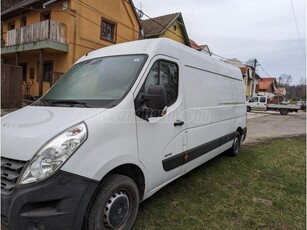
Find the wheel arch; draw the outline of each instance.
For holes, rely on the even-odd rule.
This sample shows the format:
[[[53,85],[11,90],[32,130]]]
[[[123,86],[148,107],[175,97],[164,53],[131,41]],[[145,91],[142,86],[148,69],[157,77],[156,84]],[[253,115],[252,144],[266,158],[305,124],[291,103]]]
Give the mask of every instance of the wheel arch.
[[[110,175],[113,174],[118,174],[127,176],[133,180],[136,184],[138,188],[139,192],[139,201],[143,201],[145,193],[145,186],[146,188],[145,179],[145,174],[144,174],[142,169],[137,165],[133,163],[126,163],[119,165],[108,171],[100,180],[98,184],[98,185],[93,193],[91,198],[87,206],[83,221],[83,227],[85,227],[86,223],[86,219],[88,218],[89,212],[90,209],[97,194],[99,190],[103,185],[104,180]]]
[[[238,127],[236,131],[237,133],[238,131],[241,137],[242,137],[242,136],[244,133],[243,129],[240,127]]]
[[[104,178],[102,178],[102,180],[107,176],[111,174],[119,174],[127,176],[134,180],[139,189],[140,201],[142,201],[144,197],[145,191],[145,177],[141,168],[134,164],[127,163],[129,164],[124,164],[116,167],[106,174]]]
[[[238,131],[241,137],[241,142],[242,142],[246,139],[247,133],[247,127],[242,128],[240,125],[236,130],[237,133]]]

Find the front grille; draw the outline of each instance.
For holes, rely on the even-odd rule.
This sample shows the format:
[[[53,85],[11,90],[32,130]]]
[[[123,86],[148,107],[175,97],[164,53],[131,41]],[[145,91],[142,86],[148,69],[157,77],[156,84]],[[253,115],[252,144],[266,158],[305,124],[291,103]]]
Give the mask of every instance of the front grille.
[[[1,157],[1,195],[10,195],[14,190],[15,189],[18,178],[22,170],[26,163],[25,161],[21,161],[9,159],[7,158]]]
[[[1,224],[5,226],[8,226],[8,218],[6,216],[2,215],[1,216]]]

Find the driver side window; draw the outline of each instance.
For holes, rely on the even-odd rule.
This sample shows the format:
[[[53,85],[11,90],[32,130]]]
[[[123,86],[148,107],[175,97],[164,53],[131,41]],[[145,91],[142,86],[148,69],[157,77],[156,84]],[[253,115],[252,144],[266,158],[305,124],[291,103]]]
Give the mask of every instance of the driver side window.
[[[254,97],[248,102],[258,102],[258,97]]]
[[[175,103],[177,99],[178,95],[178,66],[176,63],[165,60],[157,60],[152,66],[147,76],[145,81],[140,90],[135,100],[135,107],[137,116],[146,120],[150,117],[156,117],[163,116],[161,112],[166,106],[168,107]]]
[[[177,99],[178,93],[178,68],[176,64],[174,63],[163,60],[159,60],[155,62],[150,71],[143,86],[141,91],[145,92],[143,93],[148,93],[148,91],[149,87],[154,86],[160,85],[165,87],[167,95],[167,105],[169,106],[173,104]]]

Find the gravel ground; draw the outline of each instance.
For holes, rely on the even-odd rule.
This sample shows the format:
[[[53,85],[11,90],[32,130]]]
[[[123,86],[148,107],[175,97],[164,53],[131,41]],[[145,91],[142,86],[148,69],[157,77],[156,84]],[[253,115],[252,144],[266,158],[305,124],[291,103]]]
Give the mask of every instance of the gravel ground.
[[[277,112],[259,111],[255,112],[248,112],[247,131],[247,137],[243,144],[255,143],[261,141],[272,138],[281,137],[301,135],[306,133],[306,112],[300,111],[297,113],[290,113],[285,116]]]

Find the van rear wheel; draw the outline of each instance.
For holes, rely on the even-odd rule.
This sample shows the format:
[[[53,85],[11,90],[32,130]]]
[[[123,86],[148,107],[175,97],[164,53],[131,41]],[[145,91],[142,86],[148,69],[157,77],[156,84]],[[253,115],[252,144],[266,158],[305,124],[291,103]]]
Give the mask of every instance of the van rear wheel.
[[[235,156],[239,155],[241,143],[241,136],[239,132],[237,131],[235,134],[235,138],[234,138],[232,147],[227,151],[227,154],[230,156]]]
[[[111,174],[104,179],[101,184],[101,187],[97,193],[95,198],[90,208],[86,222],[86,229],[91,230],[99,230],[114,229],[123,230],[131,228],[136,218],[138,210],[139,204],[139,193],[138,188],[135,182],[130,178],[126,176],[117,174]]]

